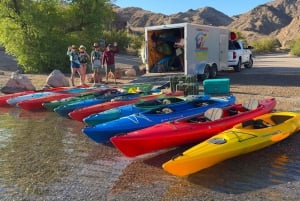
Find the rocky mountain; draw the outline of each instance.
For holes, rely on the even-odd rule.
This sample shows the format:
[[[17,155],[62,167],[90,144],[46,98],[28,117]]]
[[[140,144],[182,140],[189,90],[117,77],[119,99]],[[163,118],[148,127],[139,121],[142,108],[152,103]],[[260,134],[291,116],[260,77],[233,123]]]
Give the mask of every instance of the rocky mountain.
[[[258,6],[246,13],[239,15],[230,17],[215,9],[210,7],[199,8],[195,10],[191,9],[185,12],[181,12],[170,15],[166,15],[159,13],[155,13],[134,7],[122,8],[115,6],[114,9],[116,13],[116,22],[132,30],[142,30],[146,26],[160,25],[167,23],[179,23],[184,22],[226,27],[235,30],[241,31],[246,36],[248,40],[253,40],[257,38],[269,36],[277,38],[284,47],[292,40],[300,37],[300,0],[275,0],[265,4]]]

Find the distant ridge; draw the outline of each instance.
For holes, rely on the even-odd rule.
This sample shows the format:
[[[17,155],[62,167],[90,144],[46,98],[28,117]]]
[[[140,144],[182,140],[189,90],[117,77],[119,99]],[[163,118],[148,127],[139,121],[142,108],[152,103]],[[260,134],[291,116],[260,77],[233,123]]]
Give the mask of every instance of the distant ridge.
[[[230,29],[241,31],[246,36],[248,40],[269,36],[277,38],[283,47],[287,45],[289,41],[300,37],[300,0],[275,0],[265,4],[260,5],[249,11],[243,14],[230,17],[215,9],[210,7],[199,8],[195,10],[191,9],[185,12],[181,12],[170,15],[166,15],[159,13],[155,13],[141,9],[142,8],[133,7],[121,8],[117,6],[113,7],[116,14],[116,19],[115,23],[118,28],[122,28],[129,27],[133,30],[142,30],[146,26],[160,25],[168,23],[169,24],[186,22],[191,23],[226,27]]]

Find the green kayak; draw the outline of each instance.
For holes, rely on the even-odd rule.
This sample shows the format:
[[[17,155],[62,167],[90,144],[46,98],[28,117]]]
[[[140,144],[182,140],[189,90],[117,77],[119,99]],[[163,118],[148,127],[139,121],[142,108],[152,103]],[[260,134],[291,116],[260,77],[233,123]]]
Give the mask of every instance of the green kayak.
[[[109,93],[116,90],[117,89],[107,88],[102,90],[101,90],[83,94],[81,95],[71,97],[58,100],[54,101],[46,102],[42,104],[46,109],[50,111],[54,111],[55,108],[65,105],[78,102],[84,100],[91,99],[96,97],[106,95],[104,94]]]

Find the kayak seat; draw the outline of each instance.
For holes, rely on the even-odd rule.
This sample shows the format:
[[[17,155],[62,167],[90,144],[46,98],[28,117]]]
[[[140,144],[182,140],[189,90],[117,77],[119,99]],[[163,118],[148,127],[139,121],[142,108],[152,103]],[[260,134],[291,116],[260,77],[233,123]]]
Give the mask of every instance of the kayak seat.
[[[228,112],[230,116],[235,115],[239,113],[237,109],[235,108],[230,108],[228,111]]]
[[[207,118],[202,116],[203,117],[193,117],[189,119],[188,118],[188,122],[192,123],[205,122],[208,120]]]
[[[223,114],[223,110],[220,108],[211,108],[207,110],[206,110],[204,114],[205,118],[211,121],[215,121],[216,120],[221,119],[221,118]]]
[[[167,99],[164,99],[162,102],[162,104],[171,104],[171,101]]]
[[[259,104],[258,100],[254,99],[249,99],[248,101],[243,103],[243,107],[247,110],[253,110],[257,108]]]
[[[258,119],[254,121],[253,128],[256,129],[266,128],[272,126],[268,124],[263,120],[261,119]]]
[[[172,113],[174,111],[172,109],[168,108],[163,108],[162,111],[163,115],[164,114]]]
[[[263,120],[261,119],[252,120],[254,119],[250,120],[249,120],[242,123],[242,127],[246,127],[252,125],[254,129],[259,129],[266,128],[271,126],[273,126],[269,124]]]
[[[156,115],[157,114],[166,114],[174,112],[172,109],[165,107],[157,110],[155,110]]]

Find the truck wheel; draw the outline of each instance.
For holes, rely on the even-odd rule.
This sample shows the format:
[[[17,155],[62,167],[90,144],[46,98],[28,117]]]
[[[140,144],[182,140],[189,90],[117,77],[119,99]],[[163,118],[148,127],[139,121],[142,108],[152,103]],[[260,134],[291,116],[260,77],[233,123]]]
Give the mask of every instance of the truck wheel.
[[[199,82],[206,79],[209,79],[210,75],[210,71],[209,66],[206,65],[204,69],[204,70],[203,74],[197,74],[197,79]]]
[[[253,61],[252,56],[250,56],[249,60],[245,65],[244,63],[245,68],[252,68],[253,66]]]
[[[217,75],[217,67],[216,66],[212,66],[210,69],[210,73],[209,77],[211,78],[215,78]]]
[[[242,59],[239,59],[238,64],[235,66],[234,67],[235,72],[240,72],[241,70],[242,65],[241,60]]]

